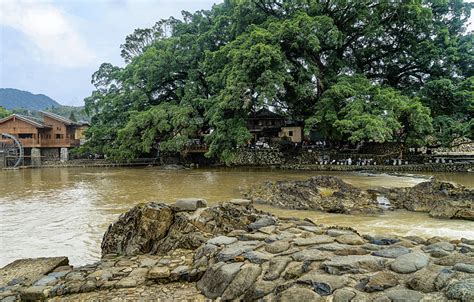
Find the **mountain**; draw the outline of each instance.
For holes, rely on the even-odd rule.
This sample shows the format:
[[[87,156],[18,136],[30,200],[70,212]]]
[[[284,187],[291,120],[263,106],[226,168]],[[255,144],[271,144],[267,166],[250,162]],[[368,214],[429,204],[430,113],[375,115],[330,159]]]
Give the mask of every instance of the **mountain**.
[[[16,108],[20,108],[30,110],[42,110],[53,107],[57,107],[61,106],[59,103],[47,96],[42,94],[33,94],[29,92],[11,88],[0,88],[0,106],[5,108],[9,110]]]

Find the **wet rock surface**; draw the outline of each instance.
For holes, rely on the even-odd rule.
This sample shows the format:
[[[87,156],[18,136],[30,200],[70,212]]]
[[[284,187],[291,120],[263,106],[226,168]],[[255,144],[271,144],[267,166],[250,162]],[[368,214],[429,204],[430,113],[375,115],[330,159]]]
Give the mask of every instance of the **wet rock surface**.
[[[251,204],[226,203],[207,208],[198,208],[194,211],[168,211],[163,205],[152,203],[133,209],[120,217],[115,227],[110,228],[103,240],[110,240],[106,246],[116,253],[104,253],[100,262],[76,268],[60,265],[27,281],[10,274],[0,285],[0,301],[39,300],[65,301],[152,300],[192,300],[203,301],[213,299],[244,301],[370,301],[473,301],[474,283],[473,273],[474,255],[467,247],[474,247],[472,239],[446,241],[438,237],[425,240],[417,237],[380,237],[362,236],[354,230],[320,225],[305,220],[275,217],[255,210]],[[172,230],[179,219],[179,225],[192,225],[188,228],[178,228],[189,239],[198,247],[183,248],[183,243]],[[138,251],[149,248],[147,253],[128,255],[128,251]],[[162,244],[168,252],[160,253],[160,248],[151,248]],[[131,222],[136,222],[133,232]],[[1,277],[5,268],[0,270]]]
[[[255,202],[290,209],[312,210],[332,213],[355,214],[368,214],[379,213],[386,209],[405,209],[410,211],[425,212],[435,218],[474,220],[474,189],[470,189],[463,186],[441,181],[434,179],[419,184],[413,187],[390,189],[382,189],[364,191],[346,183],[337,177],[333,176],[316,176],[306,180],[267,182],[255,186],[243,194]],[[382,205],[377,201],[377,196],[382,196],[388,203]]]
[[[331,176],[318,176],[305,180],[267,182],[256,186],[244,193],[246,197],[258,203],[268,204],[273,206],[292,209],[314,210],[335,213],[353,214],[360,213],[376,213],[381,212],[377,202],[366,192],[346,183],[337,177]]]
[[[474,189],[467,188],[461,185],[457,185],[446,182],[442,182],[434,179],[427,182],[423,182],[413,187],[409,188],[391,189],[387,196],[392,204],[395,208],[406,209],[411,211],[426,212],[431,216],[436,218],[459,219],[474,220]]]

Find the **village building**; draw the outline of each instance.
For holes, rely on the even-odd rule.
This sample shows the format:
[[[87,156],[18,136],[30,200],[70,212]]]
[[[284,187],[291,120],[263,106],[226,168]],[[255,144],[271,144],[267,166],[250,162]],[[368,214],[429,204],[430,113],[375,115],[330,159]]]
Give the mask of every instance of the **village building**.
[[[69,149],[80,146],[81,140],[84,141],[84,131],[89,125],[83,122],[79,123],[55,114],[48,112],[40,111],[42,118],[38,118],[14,114],[0,120],[0,133],[6,133],[15,136],[20,142],[24,150],[25,158],[30,158],[33,165],[37,165],[42,159],[52,160],[59,159],[62,161],[67,161],[69,157]]]
[[[303,140],[303,123],[290,121],[286,120],[284,117],[265,108],[263,108],[251,114],[247,121],[247,127],[252,136],[252,142],[262,141],[269,142],[285,138],[289,139],[295,143],[301,143]]]

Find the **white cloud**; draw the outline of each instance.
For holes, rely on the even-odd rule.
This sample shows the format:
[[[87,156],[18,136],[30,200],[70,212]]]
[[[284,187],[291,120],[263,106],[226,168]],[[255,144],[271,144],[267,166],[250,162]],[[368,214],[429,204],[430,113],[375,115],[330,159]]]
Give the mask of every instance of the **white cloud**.
[[[39,1],[24,1],[0,0],[0,26],[8,26],[25,34],[38,50],[34,52],[37,59],[48,63],[65,67],[83,67],[95,62],[96,58],[95,54],[89,49],[86,42],[75,28],[70,20],[72,17],[50,3]]]

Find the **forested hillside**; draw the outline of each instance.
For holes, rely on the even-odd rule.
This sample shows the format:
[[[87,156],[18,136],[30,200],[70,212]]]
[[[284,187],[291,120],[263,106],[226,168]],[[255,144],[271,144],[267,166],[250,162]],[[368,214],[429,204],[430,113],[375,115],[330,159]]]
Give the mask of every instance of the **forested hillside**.
[[[41,110],[45,109],[49,107],[57,107],[61,105],[54,100],[47,96],[42,94],[33,94],[29,92],[11,88],[0,88],[0,106],[6,109],[10,110],[16,108],[21,108],[29,110]]]
[[[316,128],[327,140],[353,143],[367,141],[399,141],[411,146],[449,144],[454,138],[462,136],[473,137],[474,88],[474,55],[473,34],[465,31],[473,5],[459,0],[442,1],[428,0],[411,1],[279,0],[228,0],[212,8],[192,13],[184,12],[182,20],[173,18],[159,21],[152,28],[138,29],[126,38],[121,54],[127,65],[123,68],[104,63],[91,79],[96,89],[85,101],[87,111],[93,118],[89,134],[89,151],[107,154],[113,158],[133,158],[158,150],[182,151],[189,138],[212,129],[205,139],[210,147],[208,155],[228,160],[235,154],[236,148],[249,142],[250,134],[246,128],[246,119],[251,112],[268,106],[294,120],[304,120],[307,129]]]

